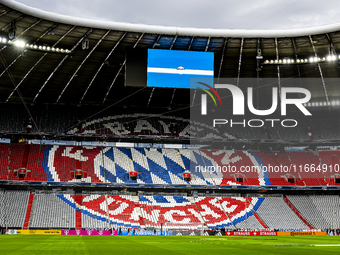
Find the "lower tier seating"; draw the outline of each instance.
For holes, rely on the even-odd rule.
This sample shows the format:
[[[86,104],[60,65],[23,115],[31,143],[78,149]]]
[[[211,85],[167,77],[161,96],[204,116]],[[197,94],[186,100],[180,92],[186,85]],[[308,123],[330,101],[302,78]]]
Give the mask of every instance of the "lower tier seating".
[[[41,194],[35,194],[33,204],[31,215],[30,228],[52,228],[56,229],[60,228],[65,229],[75,228],[75,208],[66,203],[65,202],[66,198],[70,197],[70,195],[64,195],[65,199],[64,200],[60,199],[63,196],[50,193],[43,193]]]
[[[193,197],[185,196],[157,195],[153,196],[143,195],[138,196],[103,194],[85,194],[81,195],[67,194],[57,194],[49,192],[35,192],[28,226],[31,230],[32,228],[73,229],[141,228],[188,229],[197,229],[203,227],[211,229],[219,228],[232,229],[262,229],[266,228],[286,230],[299,230],[309,228],[304,222],[309,223],[313,228],[324,229],[335,229],[340,227],[338,217],[340,213],[340,197],[336,195],[306,195],[302,196],[296,195],[286,196],[300,215],[288,205],[282,196],[274,197],[218,197],[210,196],[206,197],[200,196]],[[27,207],[29,195],[29,191],[14,191],[0,190],[0,224],[7,227],[22,228],[27,214]]]
[[[292,210],[283,199],[282,197],[266,197],[261,204],[257,210],[258,215],[263,221],[270,229],[292,230],[299,229],[307,229],[308,227]]]
[[[315,205],[311,196],[305,195],[288,195],[287,197],[289,200],[306,220],[315,228],[332,228],[331,224],[325,218],[319,208]],[[324,196],[321,200],[328,201],[329,197]],[[327,206],[329,205],[325,205],[323,206]]]
[[[22,228],[24,224],[30,192],[26,191],[0,191],[0,225],[13,228]]]
[[[164,228],[189,228],[196,229],[203,224],[198,210],[195,204],[192,203],[188,197],[180,196],[139,196],[139,203],[144,220],[147,227],[159,227],[164,226]]]

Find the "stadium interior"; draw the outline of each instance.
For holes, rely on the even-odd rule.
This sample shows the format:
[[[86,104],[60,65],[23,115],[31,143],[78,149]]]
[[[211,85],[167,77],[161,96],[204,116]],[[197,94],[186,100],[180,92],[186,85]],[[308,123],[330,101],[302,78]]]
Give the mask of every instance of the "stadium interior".
[[[340,27],[300,31],[239,33],[232,31],[206,33],[199,30],[174,32],[168,28],[118,27],[109,23],[93,23],[75,19],[68,19],[23,5],[11,0],[0,0],[0,226],[18,229],[102,230],[115,228],[183,230],[212,229],[234,230],[243,229],[267,229],[285,231],[297,231],[307,229],[340,229],[340,92],[337,79],[340,75]],[[199,90],[183,88],[147,87],[142,77],[136,84],[127,84],[127,79],[139,73],[129,57],[135,53],[140,59],[148,49],[177,51],[210,52],[214,54],[214,79],[229,78],[244,92],[249,85],[243,79],[252,79],[259,82],[267,78],[275,81],[275,85],[255,87],[253,103],[257,110],[271,108],[272,86],[285,87],[290,79],[304,79],[301,86],[311,92],[311,99],[303,105],[313,116],[304,116],[295,108],[288,108],[290,118],[298,119],[298,125],[292,128],[282,126],[240,127],[222,126],[215,129],[192,119],[190,109],[199,103]],[[280,107],[270,118],[281,118]],[[222,95],[230,98],[230,92]],[[232,110],[226,110],[230,118]],[[231,99],[225,103],[231,106]]]

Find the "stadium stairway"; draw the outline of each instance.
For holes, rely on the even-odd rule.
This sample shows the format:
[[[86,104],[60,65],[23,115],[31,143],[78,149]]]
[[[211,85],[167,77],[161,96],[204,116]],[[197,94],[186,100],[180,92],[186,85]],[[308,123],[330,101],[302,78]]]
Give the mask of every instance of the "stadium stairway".
[[[81,155],[82,151],[80,146],[76,146],[76,168],[77,170],[80,169],[78,170],[82,169],[81,159]]]
[[[109,225],[111,229],[110,223],[111,219],[110,221],[110,216],[108,204],[108,195],[104,195],[105,199],[105,208],[107,213],[106,214],[109,224]]]
[[[8,179],[9,161],[9,145],[7,144],[0,144],[0,179],[2,180],[6,180]]]
[[[306,184],[301,178],[301,176],[298,177],[300,178],[296,178],[295,181],[295,185],[298,186],[306,186]]]
[[[183,168],[185,169],[185,164],[184,163],[181,155],[179,151],[179,150],[176,149],[175,151],[177,152],[175,152],[178,160],[178,163],[183,166],[184,166]]]
[[[81,212],[80,208],[76,208],[75,212],[76,216],[75,214],[76,222],[76,230],[80,230],[82,229]],[[74,200],[77,205],[82,205],[82,195],[74,195]]]
[[[290,202],[288,198],[284,196],[283,198],[284,200],[287,204],[298,217],[310,228],[308,229],[313,229],[313,226],[308,222],[307,221],[300,213],[294,205]]]
[[[139,218],[139,223],[141,228],[144,228],[145,226],[145,222],[143,217],[142,214],[141,208],[139,202],[139,197],[137,196],[132,196],[132,199],[134,202],[136,210],[136,213]]]
[[[253,209],[254,211],[254,216],[263,227],[264,229],[268,229],[268,227],[265,223],[260,217],[257,212]],[[252,208],[254,206],[249,199],[250,198],[246,197],[248,203],[249,202],[251,204],[252,204]]]
[[[220,199],[216,197],[216,199],[218,202],[222,210],[232,224],[235,229],[237,229],[237,228],[234,223],[231,219],[228,214],[225,210],[221,203]]]
[[[28,205],[27,207],[25,219],[23,229],[26,230],[29,228],[30,219],[32,211],[32,209],[34,198],[34,194],[30,194],[29,196]]]
[[[30,145],[28,144],[25,145],[24,153],[22,161],[21,167],[26,169],[28,160],[28,158],[30,150]]]
[[[268,227],[264,222],[259,216],[256,211],[254,214],[255,217],[263,227],[263,228],[267,229]]]
[[[197,215],[202,224],[204,224],[204,226],[205,226],[209,227],[208,226],[204,218],[199,210],[199,209],[195,201],[195,198],[193,197],[187,197],[190,203],[194,205],[196,207],[199,214]]]
[[[145,221],[145,226],[148,227],[152,227],[156,226],[155,223],[155,219],[154,221],[153,217],[152,210],[153,212],[152,203],[149,203],[147,199],[143,196],[139,196],[139,206],[144,223]],[[146,203],[141,203],[144,202]]]
[[[200,213],[205,221],[206,225],[211,229],[225,227],[231,228],[235,228],[234,224],[233,223],[230,218],[226,214],[220,203],[216,197],[212,196],[208,196],[206,197],[195,197],[195,202]],[[234,209],[238,206],[234,207]]]

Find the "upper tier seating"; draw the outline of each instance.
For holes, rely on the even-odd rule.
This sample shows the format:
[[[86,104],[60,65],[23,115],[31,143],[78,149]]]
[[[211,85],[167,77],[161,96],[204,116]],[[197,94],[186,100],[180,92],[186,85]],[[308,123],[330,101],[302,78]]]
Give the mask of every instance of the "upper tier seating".
[[[0,179],[3,180],[7,180],[8,178],[8,170],[9,162],[9,144],[4,144],[0,143]]]
[[[336,183],[335,181],[335,177],[338,177],[340,180],[340,152],[338,151],[319,151],[319,156],[322,168],[326,183],[329,185],[335,186],[340,185],[340,182]]]
[[[145,184],[180,185],[237,185],[274,186],[338,186],[340,177],[340,151],[321,151],[316,154],[312,152],[277,152],[267,153],[256,151],[219,150],[164,149],[109,147],[94,147],[84,146],[48,145],[0,144],[0,180],[27,181],[75,182],[102,183]],[[19,177],[17,173],[21,168],[26,169],[27,173],[25,177]],[[191,176],[190,182],[184,180],[183,173],[190,172]],[[129,172],[137,172],[137,180],[132,180],[129,176]],[[80,170],[81,175],[78,179],[75,174],[75,170]]]
[[[306,186],[325,186],[326,184],[323,173],[322,174],[322,169],[318,170],[313,170],[313,165],[316,169],[320,164],[319,157],[315,155],[311,152],[287,152],[288,155],[292,163],[297,166],[297,170],[300,177],[302,179]],[[299,170],[301,170],[300,166],[302,167],[302,171]]]
[[[280,168],[281,164],[279,160],[279,158],[283,158],[280,152],[276,152],[272,154],[257,151],[253,153],[260,158],[264,165],[268,170],[269,180],[270,178],[270,184],[273,186],[295,186],[295,183],[291,183],[287,181],[286,173],[278,171],[275,171],[275,170]],[[271,171],[271,169],[275,169],[274,170],[274,171]]]

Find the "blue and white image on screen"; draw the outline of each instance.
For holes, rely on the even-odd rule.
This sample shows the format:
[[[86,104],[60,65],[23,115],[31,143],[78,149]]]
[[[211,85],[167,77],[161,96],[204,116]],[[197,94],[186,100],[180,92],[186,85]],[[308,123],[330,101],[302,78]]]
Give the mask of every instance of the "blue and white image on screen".
[[[211,79],[211,84],[213,83],[214,73],[214,53],[210,52],[177,51],[171,50],[148,49],[147,79],[147,86],[152,87],[184,88],[190,88],[190,78],[204,78],[207,82],[207,78]]]

